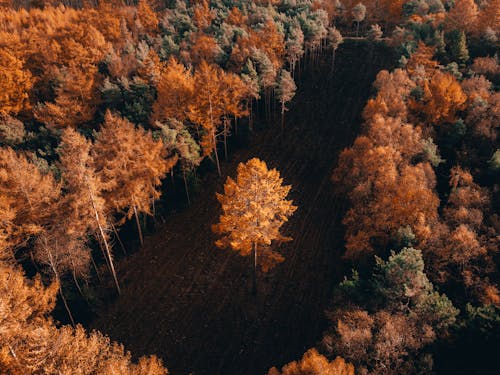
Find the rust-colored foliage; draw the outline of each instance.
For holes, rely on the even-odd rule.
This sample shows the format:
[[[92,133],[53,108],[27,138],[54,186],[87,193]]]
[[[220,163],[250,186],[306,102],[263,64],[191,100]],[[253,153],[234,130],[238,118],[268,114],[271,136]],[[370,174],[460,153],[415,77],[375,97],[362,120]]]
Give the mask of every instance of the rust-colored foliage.
[[[113,342],[107,337],[96,331],[88,333],[79,325],[75,328],[67,326],[57,327],[49,315],[54,307],[59,284],[53,283],[46,289],[38,278],[29,282],[20,270],[0,264],[0,343],[0,368],[3,374],[22,375],[31,373],[48,374],[110,374],[117,371],[127,375],[164,375],[168,373],[159,359],[153,356],[140,358],[137,364],[131,362],[130,353],[126,352],[122,345]]]
[[[488,28],[490,28],[495,32],[497,36],[500,34],[500,0],[490,0],[485,7],[484,5],[478,14],[477,23],[478,31],[483,32]]]
[[[465,109],[467,97],[463,91],[460,85],[454,76],[448,73],[436,71],[429,81],[424,81],[423,86],[423,96],[420,100],[411,98],[409,101],[410,108],[419,115],[420,115],[426,124],[439,125],[449,123],[453,123],[456,119],[456,115],[458,111]]]
[[[156,14],[150,5],[148,0],[139,0],[137,7],[137,17],[139,22],[145,32],[152,34],[158,30],[159,22],[158,18]]]
[[[354,366],[351,364],[346,362],[343,358],[339,357],[332,361],[330,361],[313,348],[309,350],[305,353],[300,361],[294,361],[284,366],[280,371],[274,367],[269,370],[268,375],[355,375]]]
[[[370,99],[364,109],[363,114],[364,121],[369,121],[376,113],[384,116],[399,117],[405,121],[407,117],[407,111],[406,100],[412,90],[417,85],[410,79],[405,71],[401,69],[397,69],[393,72],[389,72],[385,70],[378,73],[374,86],[379,90],[375,99]]]
[[[420,41],[417,49],[410,57],[406,65],[406,69],[411,77],[418,76],[424,74],[424,77],[431,75],[436,70],[438,65],[437,61],[433,60],[433,57],[435,53],[435,49],[433,47],[427,46],[422,42]]]
[[[193,13],[193,23],[199,30],[203,30],[211,25],[212,21],[214,18],[214,14],[210,9],[208,0],[203,0],[198,2],[194,8]]]
[[[54,211],[58,210],[58,202],[60,198],[60,187],[51,174],[41,172],[39,168],[22,154],[18,154],[10,148],[1,148],[0,153],[0,200],[3,214],[0,227],[4,234],[4,244],[11,249],[15,249],[26,244],[32,237],[40,234],[45,226],[51,222]]]
[[[100,130],[96,135],[96,140],[92,152],[97,175],[102,183],[102,193],[106,203],[106,210],[124,214],[124,218],[131,218],[137,211],[151,214],[152,202],[160,197],[159,187],[164,176],[177,163],[177,156],[168,155],[162,142],[153,140],[151,133],[136,127],[127,120],[112,114],[108,111],[105,117],[105,121]]]
[[[445,20],[444,25],[447,30],[457,30],[469,32],[475,31],[477,27],[476,25],[478,16],[478,9],[476,3],[472,0],[456,0],[453,6],[449,11],[446,16]]]
[[[209,155],[216,151],[217,137],[217,130],[223,124],[224,116],[240,117],[247,113],[242,105],[242,101],[246,97],[247,91],[246,87],[239,77],[231,73],[227,73],[217,66],[209,64],[203,61],[195,72],[194,77],[194,96],[188,105],[188,118],[203,130],[202,137],[200,143],[205,156]],[[225,128],[223,134],[229,130]]]
[[[273,241],[287,241],[292,240],[280,234],[280,229],[296,209],[291,200],[285,200],[292,186],[282,186],[283,180],[276,169],[268,169],[266,163],[258,159],[254,158],[245,163],[239,163],[236,180],[228,177],[224,186],[224,194],[217,194],[217,198],[221,204],[223,213],[220,217],[220,222],[212,227],[213,231],[222,236],[215,244],[219,247],[229,247],[238,252],[243,256],[251,255],[252,250],[268,260],[279,262],[285,260],[280,254],[271,250],[270,246]],[[260,263],[263,270],[270,268],[274,262]]]
[[[158,84],[158,98],[153,107],[152,121],[166,122],[169,118],[174,118],[180,121],[186,120],[188,115],[188,104],[192,101],[194,93],[194,81],[190,71],[175,59],[171,58],[166,65],[161,74],[160,80]]]
[[[6,49],[0,47],[0,113],[16,114],[20,111],[29,107],[29,92],[32,86],[32,77],[30,72],[25,69],[22,61],[12,54]]]

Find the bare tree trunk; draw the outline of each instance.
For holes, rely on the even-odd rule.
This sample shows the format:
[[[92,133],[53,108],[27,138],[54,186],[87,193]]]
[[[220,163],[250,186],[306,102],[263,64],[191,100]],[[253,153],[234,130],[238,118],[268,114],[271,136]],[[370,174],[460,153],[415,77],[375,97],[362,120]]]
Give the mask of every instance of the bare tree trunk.
[[[72,326],[74,326],[76,325],[74,319],[67,302],[63,292],[62,289],[62,287],[60,281],[58,281],[59,283],[59,291],[64,305],[70,319]]]
[[[95,205],[93,193],[87,181],[87,186],[88,188],[92,206],[94,211],[96,222],[98,226],[101,238],[102,238],[108,258],[110,267],[113,277],[117,290],[118,294],[121,294],[121,292],[115,270],[110,249],[99,218],[99,213]]]
[[[90,253],[90,256],[92,264],[96,273],[97,278],[100,284],[101,280],[98,269],[93,256],[92,257],[92,253]]]
[[[224,118],[223,122],[224,126],[223,134],[224,138],[224,149],[225,159],[227,162],[228,157],[227,144],[227,133],[228,131],[227,120],[228,122],[227,118]]]
[[[122,241],[116,228],[114,224],[111,224],[111,226],[116,237],[121,247],[124,254],[126,255],[127,253],[126,249]]]
[[[137,225],[140,242],[141,247],[142,247],[144,243],[142,231],[139,218],[136,207],[137,206],[133,205],[133,208],[136,221],[136,225]]]
[[[98,223],[99,230],[102,241],[103,241],[106,254],[109,261],[109,265],[117,290],[118,294],[121,294],[121,292],[118,281],[116,273],[114,266],[110,249],[104,233],[104,231],[100,222],[98,212],[94,209],[97,223]]]
[[[210,93],[209,95],[210,117],[212,128],[214,147],[214,149],[216,160],[218,175],[221,176],[221,172],[218,154],[217,147],[216,130],[214,126],[213,117],[212,103]]]
[[[255,296],[257,293],[257,243],[254,243],[253,249],[254,257],[253,279],[252,292]]]
[[[334,69],[335,57],[336,53],[336,49],[334,48],[333,48],[332,59],[332,63],[331,70],[333,73]]]
[[[187,183],[186,174],[186,172],[184,168],[182,168],[183,172],[183,177],[185,189],[187,199],[188,203],[188,207],[189,206],[191,205],[189,191]]]
[[[281,138],[283,141],[284,133],[284,121],[285,107],[283,99],[281,102]]]

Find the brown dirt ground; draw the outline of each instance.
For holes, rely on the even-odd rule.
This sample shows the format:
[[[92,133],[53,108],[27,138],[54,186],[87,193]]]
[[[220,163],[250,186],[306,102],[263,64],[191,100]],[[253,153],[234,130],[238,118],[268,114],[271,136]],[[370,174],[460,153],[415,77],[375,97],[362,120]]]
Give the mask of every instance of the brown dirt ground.
[[[280,171],[286,183],[292,185],[291,197],[299,208],[284,228],[284,233],[295,238],[292,242],[280,245],[280,251],[287,259],[267,274],[259,274],[259,291],[256,297],[251,294],[252,260],[214,246],[215,237],[209,228],[217,221],[220,211],[214,194],[221,191],[224,179],[211,174],[206,175],[201,183],[202,188],[190,208],[169,216],[153,235],[148,237],[142,250],[119,262],[118,271],[123,291],[122,296],[109,304],[90,325],[122,343],[135,355],[156,354],[162,358],[172,374],[263,374],[273,365],[280,366],[299,357],[319,340],[326,324],[323,310],[328,302],[333,285],[343,277],[345,267],[340,259],[343,248],[341,218],[346,204],[334,195],[330,175],[340,151],[351,144],[359,128],[361,110],[371,91],[371,85],[378,71],[393,64],[391,51],[384,47],[375,47],[359,41],[349,41],[338,50],[334,77],[330,73],[330,54],[324,54],[321,62],[303,69],[296,98],[287,114],[285,139],[280,141],[279,125],[255,132],[248,147],[231,153],[229,161],[222,163],[223,176],[234,176],[237,163],[257,156]]]

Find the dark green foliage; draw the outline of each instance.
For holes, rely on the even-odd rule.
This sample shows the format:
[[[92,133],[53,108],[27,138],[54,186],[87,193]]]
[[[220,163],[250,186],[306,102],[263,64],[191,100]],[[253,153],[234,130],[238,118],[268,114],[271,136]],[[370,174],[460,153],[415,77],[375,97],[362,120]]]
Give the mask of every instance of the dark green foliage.
[[[469,52],[467,46],[466,36],[464,31],[454,30],[454,31],[447,33],[446,37],[448,49],[448,53],[451,60],[456,62],[460,65],[463,65],[468,62],[469,58]]]
[[[117,83],[113,83],[107,78],[101,90],[102,98],[104,107],[102,111],[104,113],[106,109],[110,109],[115,112],[119,112],[124,117],[136,124],[141,124],[146,126],[151,113],[152,107],[156,94],[156,89],[138,77],[134,77],[131,81],[126,78],[121,78]]]

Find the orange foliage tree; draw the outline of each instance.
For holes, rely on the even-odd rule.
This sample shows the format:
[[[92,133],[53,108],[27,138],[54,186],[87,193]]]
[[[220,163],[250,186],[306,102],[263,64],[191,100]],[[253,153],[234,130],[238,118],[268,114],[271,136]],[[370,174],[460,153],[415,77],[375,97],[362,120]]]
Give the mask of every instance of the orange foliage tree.
[[[79,325],[75,328],[64,326],[58,327],[49,315],[54,307],[58,286],[56,282],[45,288],[38,277],[31,281],[24,277],[22,271],[0,264],[0,332],[0,368],[5,374],[20,375],[32,373],[49,374],[55,373],[66,374],[84,374],[99,373],[106,374],[118,371],[126,375],[167,375],[167,371],[157,357],[141,357],[137,363],[132,363],[130,353],[125,351],[122,345],[112,342],[98,331],[87,333],[83,327]]]
[[[158,188],[161,184],[161,179],[177,163],[177,156],[168,155],[166,150],[161,140],[155,141],[150,132],[137,128],[127,120],[112,114],[108,111],[105,116],[105,121],[100,130],[96,135],[96,140],[92,152],[96,172],[103,184],[102,195],[105,200],[108,212],[124,212],[124,217],[129,219],[135,214],[141,245],[143,242],[143,238],[138,213],[152,214],[151,209],[153,201],[160,197],[161,193]]]
[[[114,279],[118,293],[121,293],[113,263],[111,247],[108,242],[108,220],[106,216],[106,208],[103,196],[103,182],[96,172],[94,159],[91,153],[91,142],[71,128],[66,128],[63,133],[58,151],[60,159],[61,176],[63,181],[63,186],[66,192],[63,204],[70,222],[69,231],[83,235],[90,234],[95,234],[103,250],[104,255]]]
[[[269,370],[268,375],[354,375],[355,373],[353,365],[345,362],[344,358],[338,357],[331,362],[314,348],[309,350],[305,353],[300,361],[294,361],[284,366],[281,371],[274,367]]]
[[[203,61],[194,74],[194,89],[195,95],[188,105],[188,119],[199,126],[203,131],[200,143],[204,156],[214,153],[215,155],[218,173],[221,175],[217,145],[217,140],[219,135],[223,135],[224,139],[225,152],[227,157],[227,147],[226,140],[229,130],[229,116],[240,117],[247,113],[243,108],[242,103],[247,94],[247,90],[242,80],[237,76],[231,73],[227,73],[217,66],[209,64]],[[223,124],[223,130],[219,134],[218,129]]]
[[[261,267],[265,271],[275,262],[280,262],[285,259],[279,254],[273,251],[269,247],[273,241],[288,241],[292,239],[283,236],[280,232],[281,227],[295,211],[297,207],[293,205],[291,200],[285,200],[292,186],[282,186],[283,180],[276,169],[268,169],[266,163],[254,157],[247,162],[238,164],[236,181],[228,177],[224,186],[224,194],[217,194],[217,198],[221,204],[223,212],[218,223],[212,227],[213,231],[223,236],[215,243],[219,247],[229,247],[238,252],[243,256],[249,256],[253,250],[254,260],[253,292],[256,293],[256,273],[259,253],[261,258]]]
[[[450,31],[455,30],[470,32],[475,31],[477,27],[476,24],[478,16],[478,9],[476,3],[472,0],[456,0],[453,7],[448,11],[445,20],[444,25],[446,29]]]
[[[43,173],[35,164],[31,162],[23,155],[17,153],[10,148],[0,148],[0,200],[2,204],[4,214],[0,222],[0,227],[4,232],[4,245],[8,245],[9,249],[14,250],[25,245],[34,237],[40,234],[48,224],[52,223],[52,217],[57,208],[61,193],[60,186],[49,173]],[[13,258],[12,252],[10,258]]]
[[[164,122],[171,118],[174,118],[180,121],[186,120],[188,115],[188,105],[191,101],[194,93],[194,81],[190,71],[172,57],[162,71],[159,83],[157,88],[158,92],[158,98],[153,107],[152,121],[157,121]]]
[[[23,62],[14,55],[10,53],[7,49],[0,48],[0,113],[16,114],[20,111],[29,107],[29,92],[32,86],[32,77],[30,72],[24,69]]]
[[[423,97],[419,100],[411,98],[408,103],[411,109],[423,118],[424,122],[433,125],[441,125],[447,123],[453,123],[456,119],[456,113],[461,110],[465,109],[467,97],[463,91],[460,85],[454,76],[448,73],[436,71],[430,80],[423,83]]]
[[[158,30],[159,22],[157,15],[151,7],[148,0],[139,0],[137,7],[137,18],[144,31],[147,33],[154,33]]]

